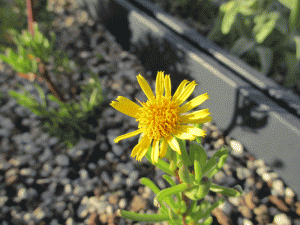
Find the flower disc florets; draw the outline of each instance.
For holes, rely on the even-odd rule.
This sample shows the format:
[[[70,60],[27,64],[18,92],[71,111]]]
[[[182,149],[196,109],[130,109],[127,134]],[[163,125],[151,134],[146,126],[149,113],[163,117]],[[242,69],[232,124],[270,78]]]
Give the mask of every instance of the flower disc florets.
[[[166,137],[173,133],[177,130],[177,126],[180,125],[181,121],[179,114],[179,105],[175,102],[162,96],[158,96],[150,102],[149,100],[145,103],[141,103],[143,107],[141,108],[137,116],[138,118],[135,120],[139,122],[139,128],[142,128],[144,130],[143,133],[152,139],[160,140],[162,137]]]

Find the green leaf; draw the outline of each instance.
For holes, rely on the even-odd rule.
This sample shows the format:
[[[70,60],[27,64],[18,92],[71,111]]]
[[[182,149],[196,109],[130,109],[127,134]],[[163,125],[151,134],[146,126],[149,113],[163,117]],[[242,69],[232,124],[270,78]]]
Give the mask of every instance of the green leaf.
[[[295,35],[294,40],[296,44],[296,54],[297,60],[300,60],[300,36],[296,36]]]
[[[269,36],[275,27],[277,21],[280,16],[279,12],[270,12],[272,13],[268,13],[266,17],[264,19],[263,24],[260,24],[260,27],[254,27],[255,37],[256,41],[260,44]]]
[[[230,11],[226,11],[224,16],[223,19],[222,23],[221,30],[223,34],[228,34],[230,31],[235,20],[239,10],[239,7],[238,2],[237,4],[235,0],[234,3],[235,4],[230,3],[227,7],[232,7],[228,10]]]
[[[192,185],[184,183],[182,183],[173,187],[167,188],[159,192],[155,198],[154,199],[154,204],[155,206],[159,206],[161,205],[163,200],[167,197],[173,195],[177,193],[180,193],[192,186]]]
[[[180,156],[177,152],[178,156],[177,154],[177,160],[182,160],[184,165],[187,167],[191,166],[192,164],[188,155],[186,148],[186,144],[185,140],[184,140],[177,138],[176,139],[178,142],[180,147],[181,153],[181,154]]]
[[[285,62],[287,66],[287,76],[285,77],[285,81],[284,86],[287,87],[289,86],[297,83],[299,79],[299,64],[295,54],[290,53],[289,51],[286,51],[284,52]]]
[[[255,41],[253,40],[251,40],[242,36],[236,41],[230,50],[231,53],[236,55],[240,57],[245,53],[255,46]]]
[[[261,67],[261,71],[265,76],[269,72],[272,66],[273,58],[273,53],[272,49],[267,47],[261,46],[255,46],[255,49],[259,56]]]
[[[150,188],[156,195],[161,192],[161,191],[154,182],[153,182],[149,179],[144,177],[140,179],[141,184],[142,184]],[[167,198],[163,200],[169,205],[173,207],[171,208],[177,209],[176,205],[174,201],[171,197],[167,197]],[[161,207],[165,207],[162,203]]]
[[[197,160],[200,164],[202,168],[206,163],[207,159],[207,154],[202,145],[196,142],[192,141],[191,143],[190,141],[190,150],[189,152],[190,158],[192,161]]]
[[[94,88],[92,94],[90,98],[89,105],[91,110],[95,105],[96,103],[96,99],[98,92],[98,90]]]

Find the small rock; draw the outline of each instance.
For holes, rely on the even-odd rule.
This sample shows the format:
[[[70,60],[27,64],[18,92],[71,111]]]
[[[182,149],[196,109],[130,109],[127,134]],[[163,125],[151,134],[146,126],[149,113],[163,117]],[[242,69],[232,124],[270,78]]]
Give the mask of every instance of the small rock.
[[[28,177],[34,177],[36,175],[36,171],[30,168],[24,168],[20,170],[20,175]]]
[[[251,176],[251,173],[249,169],[243,167],[239,167],[236,169],[237,175],[237,177],[241,180],[243,180]]]
[[[55,160],[57,164],[57,165],[62,166],[69,166],[69,160],[68,156],[62,154],[57,156],[56,156]]]
[[[279,214],[275,215],[274,219],[274,223],[277,225],[290,225],[292,224],[290,219],[289,218],[286,214]]]
[[[39,157],[39,161],[42,162],[46,162],[47,160],[51,160],[53,157],[52,151],[48,148],[45,148],[44,153]]]
[[[229,197],[228,200],[230,203],[237,207],[239,206],[241,201],[240,197]]]
[[[104,213],[107,206],[108,206],[108,202],[104,201],[102,201],[98,198],[94,196],[92,197],[90,197],[87,206],[88,204],[88,211],[91,213],[95,211],[96,210],[98,214],[102,214]]]
[[[226,200],[224,203],[219,206],[219,207],[226,215],[230,215],[232,211],[233,208],[231,204],[229,204]]]
[[[257,215],[267,214],[268,210],[268,207],[265,205],[260,205],[260,206],[254,209],[254,213]]]
[[[251,219],[252,217],[252,213],[250,209],[246,206],[241,206],[239,207],[238,208],[238,209],[244,217]]]
[[[84,218],[87,217],[88,214],[87,205],[80,205],[77,210],[77,214],[80,218]]]
[[[279,195],[283,196],[285,192],[285,190],[283,182],[280,180],[275,180],[274,182],[273,180],[272,189],[271,191],[273,195]]]
[[[7,183],[9,185],[10,185],[16,182],[18,178],[19,170],[17,168],[13,168],[9,170],[5,173],[6,184]]]
[[[20,156],[12,158],[9,161],[9,163],[15,166],[16,167],[22,166],[29,162],[30,156],[24,155],[22,156]]]
[[[241,157],[243,154],[244,150],[242,145],[239,141],[231,140],[230,143],[230,147],[232,148],[232,152],[231,153],[236,156]]]
[[[295,194],[293,190],[291,188],[287,187],[285,190],[285,196],[290,198],[294,198]]]
[[[87,170],[83,169],[82,168],[79,172],[80,178],[82,181],[85,181],[89,179],[89,175]]]
[[[122,198],[119,202],[119,206],[122,210],[123,209],[127,206],[127,202],[125,198]]]
[[[243,225],[253,225],[253,224],[250,220],[245,218],[243,221]]]
[[[130,205],[130,211],[137,212],[138,212],[142,209],[145,209],[146,205],[146,200],[141,197],[142,196],[136,195],[135,195]]]

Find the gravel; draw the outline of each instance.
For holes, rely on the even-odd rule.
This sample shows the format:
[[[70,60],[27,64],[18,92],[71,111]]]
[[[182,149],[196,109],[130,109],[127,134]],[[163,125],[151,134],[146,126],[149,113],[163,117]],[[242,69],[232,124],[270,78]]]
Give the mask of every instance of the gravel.
[[[162,178],[163,173],[143,159],[140,163],[130,156],[131,151],[138,141],[138,137],[127,139],[116,145],[113,141],[116,136],[135,130],[137,125],[135,120],[113,109],[108,103],[120,96],[125,96],[133,100],[137,98],[143,101],[144,95],[136,81],[136,75],[141,74],[148,80],[152,80],[151,87],[155,83],[150,74],[145,71],[135,56],[122,50],[113,37],[102,25],[96,24],[83,13],[83,18],[78,17],[83,11],[72,5],[66,10],[61,4],[69,1],[50,2],[54,11],[60,12],[54,23],[61,49],[69,53],[71,57],[79,59],[80,65],[89,67],[100,76],[106,99],[99,113],[102,115],[94,129],[96,136],[95,140],[83,138],[75,147],[68,150],[58,139],[45,134],[39,126],[42,120],[25,108],[17,105],[15,101],[7,96],[7,90],[12,89],[17,90],[16,83],[27,87],[33,95],[38,96],[30,81],[20,78],[8,67],[1,72],[0,88],[4,95],[0,102],[0,218],[1,224],[48,224],[52,225],[63,224],[148,224],[135,222],[117,217],[116,212],[119,208],[141,213],[154,213],[158,210],[153,204],[154,195],[150,189],[141,185],[138,180],[142,177],[146,177],[156,182],[161,189],[169,186]],[[292,189],[286,186],[277,174],[261,160],[251,156],[239,141],[223,136],[222,132],[212,123],[206,123],[203,128],[208,132],[203,144],[210,157],[222,144],[230,145],[233,150],[224,167],[214,178],[213,182],[230,187],[240,184],[245,192],[241,198],[226,198],[226,202],[213,212],[214,224],[300,224],[300,203]],[[86,82],[90,77],[82,71],[74,75],[75,82]],[[213,201],[220,197],[217,193],[212,193],[205,199]],[[104,55],[105,63],[95,56],[100,53]],[[70,14],[68,10],[77,13]],[[44,86],[43,91],[49,91]]]

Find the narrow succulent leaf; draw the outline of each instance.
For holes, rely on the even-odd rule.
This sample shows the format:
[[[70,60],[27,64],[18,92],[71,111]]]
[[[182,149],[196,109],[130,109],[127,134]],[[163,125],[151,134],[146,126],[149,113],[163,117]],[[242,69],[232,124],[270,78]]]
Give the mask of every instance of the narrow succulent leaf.
[[[205,220],[203,223],[203,225],[211,225],[213,221],[213,217],[211,216],[206,219]]]
[[[200,163],[196,160],[195,159],[194,164],[195,179],[195,183],[198,184],[199,184],[202,178],[202,169]]]
[[[170,208],[168,209],[169,213],[169,217],[171,221],[171,222],[175,222],[178,218],[179,220],[179,216]]]
[[[191,166],[192,165],[186,149],[186,144],[185,140],[183,140],[176,138],[177,142],[178,141],[180,148],[182,154],[180,156],[178,153],[178,159],[183,161],[184,165],[187,167]]]
[[[163,222],[168,220],[169,219],[169,215],[151,214],[141,214],[129,211],[123,210],[118,210],[117,213],[120,216],[124,218],[129,219],[134,221],[149,222]]]
[[[41,88],[41,86],[40,88],[37,84],[33,84],[35,85],[37,89],[42,102],[43,107],[47,108],[47,104],[44,92],[43,91]]]
[[[236,17],[238,13],[239,7],[237,1],[234,1],[233,5],[232,6],[229,10],[225,12],[222,23],[221,30],[223,34],[228,34],[230,31],[234,23]]]
[[[210,206],[205,212],[200,212],[202,213],[197,212],[193,215],[195,215],[194,217],[195,221],[197,221],[203,218],[205,218],[209,216],[213,210],[225,202],[225,198],[223,197],[219,199]]]
[[[153,183],[150,179],[143,177],[142,179],[141,177],[140,183],[150,188],[156,195],[161,191],[154,182]]]
[[[173,187],[177,185],[176,184],[172,179],[171,177],[165,174],[164,176],[163,174],[163,178]],[[175,194],[175,195],[177,199],[178,202],[182,201],[182,196],[178,193]]]
[[[210,178],[211,178],[222,168],[225,163],[228,156],[227,153],[226,155],[222,155],[219,161],[216,166],[215,166],[205,175]]]
[[[207,178],[208,177],[203,177],[198,187],[198,190],[195,196],[198,200],[200,200],[204,198],[208,193],[210,189],[211,185],[212,184],[211,179]]]
[[[195,142],[191,142],[190,145],[190,157],[192,161],[197,160],[200,164],[203,168],[207,161],[207,154],[202,145],[202,144]]]
[[[215,166],[216,166],[219,160],[219,158],[217,157],[212,157],[205,165],[202,170],[203,175],[204,175],[209,171]]]
[[[210,190],[214,192],[220,193],[225,196],[235,197],[239,197],[244,193],[241,190],[241,188],[237,187],[237,189],[231,188],[226,188],[222,186],[216,184],[212,184]]]
[[[185,190],[191,186],[191,185],[184,183],[182,183],[173,187],[168,188],[161,191],[160,191],[154,199],[154,205],[158,205],[159,202],[161,205],[162,200],[168,196],[174,195],[174,194],[183,192]]]
[[[192,200],[188,210],[187,213],[188,216],[195,212],[195,210],[197,206],[197,200]]]

